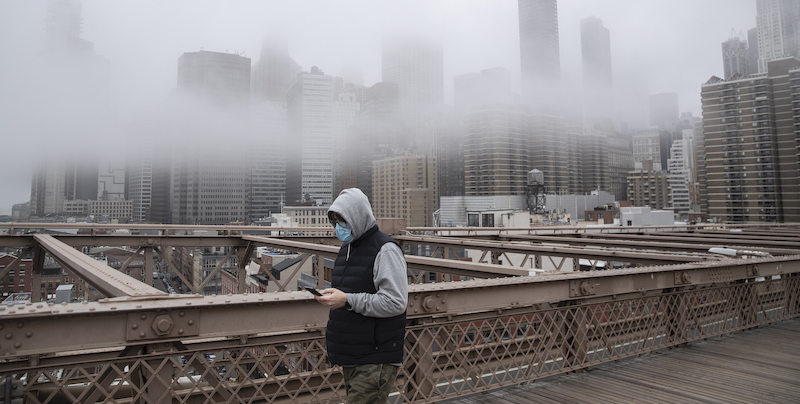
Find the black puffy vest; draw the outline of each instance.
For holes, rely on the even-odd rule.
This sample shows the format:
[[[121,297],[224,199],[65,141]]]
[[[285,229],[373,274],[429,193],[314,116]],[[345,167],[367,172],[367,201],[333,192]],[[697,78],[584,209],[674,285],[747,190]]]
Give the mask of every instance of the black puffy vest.
[[[401,363],[403,358],[403,346],[405,334],[406,313],[397,316],[386,318],[368,317],[344,308],[331,310],[326,333],[328,355],[331,363],[345,366],[387,363]],[[377,224],[358,239],[351,242],[348,261],[348,244],[343,245],[338,253],[332,274],[332,287],[348,293],[368,292],[377,293],[373,280],[373,268],[377,254],[385,243],[395,242],[391,237],[379,231]]]

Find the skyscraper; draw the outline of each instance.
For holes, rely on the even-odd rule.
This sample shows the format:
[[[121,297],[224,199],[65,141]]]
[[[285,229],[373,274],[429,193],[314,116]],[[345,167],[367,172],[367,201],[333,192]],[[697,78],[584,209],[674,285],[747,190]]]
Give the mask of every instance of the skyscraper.
[[[611,54],[609,30],[603,26],[602,20],[592,16],[581,21],[581,43],[584,91],[584,122],[600,124],[605,128],[612,128],[613,108]]]
[[[557,5],[557,0],[519,0],[518,5],[520,37],[520,52],[523,96],[536,110],[541,109],[551,110],[558,107],[558,103],[560,83],[560,59]]]
[[[758,51],[759,56],[758,65],[758,73],[766,73],[768,61],[788,56],[800,57],[800,0],[756,0],[757,16],[756,14]]]
[[[429,132],[425,128],[432,130],[442,110],[444,94],[443,61],[442,47],[439,43],[421,38],[396,35],[390,35],[383,38],[382,51],[382,81],[396,83],[399,91],[399,105],[400,113],[405,125],[415,133],[414,142],[427,141],[418,134]]]
[[[403,155],[373,161],[373,193],[372,204],[376,218],[401,218],[406,220],[408,226],[431,226],[433,213],[438,209],[439,203],[436,162],[434,158],[423,155]]]
[[[265,36],[262,42],[262,47],[259,60],[253,65],[251,73],[251,92],[253,103],[257,104],[267,101],[285,103],[288,90],[296,80],[302,68],[289,56],[287,44],[279,38]]]
[[[250,73],[251,59],[234,54],[206,51],[202,50],[198,52],[186,52],[178,59],[178,89],[187,94],[193,95],[204,102],[217,106],[232,107],[244,107],[250,104]]]
[[[758,32],[757,28],[752,28],[747,31],[748,51],[748,67],[750,74],[754,74],[759,72],[758,67],[759,52],[758,47]]]
[[[287,117],[289,133],[293,141],[288,153],[287,168],[287,186],[286,195],[288,205],[303,199],[307,196],[324,204],[328,204],[332,202],[333,182],[332,172],[333,168],[333,99],[332,78],[314,65],[309,72],[302,72],[289,90],[287,98]]]
[[[726,79],[737,73],[745,77],[750,74],[748,41],[741,34],[737,35],[735,31],[732,30],[728,40],[722,43],[722,51],[724,70],[724,76]]]

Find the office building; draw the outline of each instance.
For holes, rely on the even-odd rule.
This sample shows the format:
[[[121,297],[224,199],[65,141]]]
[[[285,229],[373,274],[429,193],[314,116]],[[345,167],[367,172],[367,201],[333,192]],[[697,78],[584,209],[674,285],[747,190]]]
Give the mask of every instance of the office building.
[[[125,172],[126,166],[124,159],[119,159],[106,155],[100,158],[98,173],[97,195],[94,199],[100,200],[104,198],[111,199],[124,199],[126,186],[125,182],[126,174]]]
[[[609,30],[603,26],[602,20],[592,16],[581,21],[581,45],[584,93],[584,121],[598,125],[602,124],[604,129],[610,130],[613,126],[612,120],[614,113],[612,87],[612,72],[610,38]]]
[[[565,135],[563,140],[566,144],[567,158],[564,166],[566,169],[568,177],[568,194],[579,194],[583,192],[583,181],[582,146],[583,125],[566,123],[565,128]]]
[[[397,84],[398,90],[400,115],[405,125],[416,133],[428,133],[422,128],[430,128],[435,125],[443,106],[444,90],[443,65],[443,55],[441,45],[435,41],[421,38],[396,35],[390,35],[383,38],[382,49],[382,82],[389,82]],[[411,140],[415,142],[426,141],[417,135]]]
[[[537,169],[543,172],[545,185],[548,193],[569,193],[570,185],[569,171],[565,167],[568,163],[568,143],[564,141],[566,137],[566,124],[564,119],[558,116],[545,114],[532,114],[529,121],[529,152],[530,160],[529,167],[526,172],[532,169]]]
[[[800,131],[796,130],[795,121],[800,119],[800,114],[793,107],[793,99],[800,97],[800,60],[791,57],[769,61],[766,74],[728,81],[713,77],[701,87],[703,111],[703,131],[705,139],[705,160],[707,173],[708,219],[729,222],[800,222],[800,185],[798,163],[800,152],[797,141]]]
[[[616,201],[628,201],[627,190],[627,178],[628,172],[634,170],[635,164],[629,140],[624,135],[618,134],[610,134],[608,137],[608,162],[609,192],[614,195]]]
[[[332,78],[314,65],[309,72],[302,72],[289,90],[287,98],[287,113],[288,131],[292,140],[292,144],[287,154],[287,188],[286,193],[287,205],[309,198],[323,204],[330,204],[332,200],[333,184],[333,97]]]
[[[535,167],[531,166],[530,115],[523,106],[498,105],[471,112],[465,116],[464,153],[464,180],[466,196],[502,195],[524,195],[527,188],[527,172]]]
[[[757,28],[752,28],[747,31],[748,53],[748,65],[749,73],[754,74],[759,73],[758,66],[759,51],[758,50],[758,32]]]
[[[756,0],[756,23],[758,50],[758,73],[766,73],[768,69],[768,63],[773,60],[789,56],[800,57],[800,0]]]
[[[373,192],[372,207],[376,218],[394,218],[405,219],[407,225],[412,227],[431,226],[433,221],[433,213],[438,209],[439,203],[436,162],[434,158],[422,155],[404,155],[373,161]]]
[[[642,169],[642,161],[647,160],[651,161],[654,171],[660,171],[663,169],[661,161],[660,132],[655,126],[647,129],[637,130],[632,139],[632,147],[634,163],[634,169]]]
[[[244,155],[246,159],[246,214],[248,222],[253,222],[281,211],[282,204],[286,199],[286,169],[287,151],[291,145],[289,141],[288,134],[285,103],[266,101],[251,107],[251,126],[256,136],[257,141],[250,143]]]
[[[688,214],[691,209],[691,191],[693,174],[692,173],[693,150],[692,141],[689,134],[686,133],[687,136],[682,139],[675,140],[670,150],[670,157],[667,162],[667,166],[671,191],[672,206],[676,215],[682,220],[688,220]]]
[[[558,24],[557,5],[557,0],[519,0],[518,4],[520,39],[520,52],[522,83],[522,93],[525,100],[533,106],[535,111],[543,110],[553,112],[559,108],[558,102],[560,95],[560,58]]]
[[[471,73],[460,75],[454,77],[454,106],[456,113],[462,115],[482,106],[491,106],[500,103],[507,103],[511,101],[511,80],[510,73],[507,69],[500,67],[485,69],[478,73]]]
[[[302,68],[289,56],[287,44],[280,38],[265,36],[262,41],[262,46],[259,60],[252,67],[250,80],[252,101],[255,105],[265,102],[274,102],[285,103],[289,88],[293,85]]]
[[[735,74],[745,77],[750,74],[749,53],[748,43],[741,33],[737,35],[733,30],[728,40],[722,43],[722,50],[724,73],[726,79],[730,78]]]
[[[608,134],[597,130],[585,130],[581,137],[581,144],[580,148],[582,173],[581,177],[583,181],[581,194],[586,194],[596,190],[610,191],[608,169],[609,165]]]
[[[35,168],[31,184],[31,206],[30,215],[36,217],[63,213],[64,201],[96,199],[98,182],[98,163],[96,159],[90,158],[53,158],[39,164]]]
[[[649,207],[652,209],[658,210],[672,207],[670,181],[670,176],[663,174],[658,170],[654,170],[653,162],[645,159],[642,163],[642,168],[628,173],[628,187],[627,194],[632,206],[641,207]]]
[[[215,106],[239,108],[248,106],[250,102],[250,85],[251,59],[234,54],[215,52],[202,50],[198,52],[187,52],[181,55],[178,61],[178,76],[177,87],[182,93],[190,95],[201,101]]]

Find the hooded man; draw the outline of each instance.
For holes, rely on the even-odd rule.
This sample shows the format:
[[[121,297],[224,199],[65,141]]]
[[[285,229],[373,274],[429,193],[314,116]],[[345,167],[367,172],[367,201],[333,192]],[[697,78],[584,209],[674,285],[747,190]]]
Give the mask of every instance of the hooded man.
[[[399,245],[389,236],[379,231],[368,199],[362,191],[356,188],[350,188],[342,191],[329,207],[328,216],[335,228],[336,235],[343,243],[335,262],[331,280],[332,287],[321,291],[322,295],[315,299],[331,309],[326,333],[328,357],[331,363],[342,366],[348,403],[384,403],[392,390],[398,370],[402,363],[408,293],[406,263]]]

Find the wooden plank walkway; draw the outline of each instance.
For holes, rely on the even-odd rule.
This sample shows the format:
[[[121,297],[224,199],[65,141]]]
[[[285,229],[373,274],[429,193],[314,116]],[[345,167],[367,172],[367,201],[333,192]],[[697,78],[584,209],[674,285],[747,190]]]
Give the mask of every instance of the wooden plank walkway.
[[[800,403],[800,318],[764,326],[758,329],[691,343],[687,348],[676,348],[590,368],[587,372],[552,377],[524,386],[516,386],[445,401],[452,404],[604,403]]]

